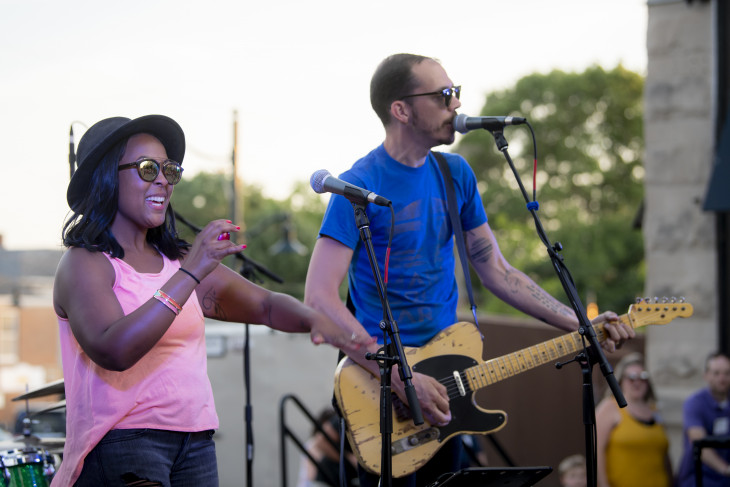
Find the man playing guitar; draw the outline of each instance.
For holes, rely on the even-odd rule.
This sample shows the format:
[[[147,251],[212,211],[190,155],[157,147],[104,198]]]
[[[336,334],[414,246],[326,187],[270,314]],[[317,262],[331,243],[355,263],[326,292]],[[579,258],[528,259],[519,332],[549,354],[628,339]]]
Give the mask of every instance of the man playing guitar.
[[[395,265],[388,270],[387,295],[404,346],[420,347],[455,322],[458,295],[453,254],[453,232],[449,217],[443,176],[431,149],[439,145],[454,143],[453,120],[459,107],[460,86],[455,86],[440,63],[431,58],[408,54],[396,54],[382,61],[371,79],[371,104],[385,127],[385,141],[340,176],[342,180],[391,199],[395,215],[395,227],[390,256]],[[354,336],[381,336],[382,308],[365,250],[361,244],[351,205],[344,196],[334,195],[330,200],[312,256],[305,286],[305,303],[323,312]],[[469,259],[484,286],[501,299],[515,308],[562,330],[573,331],[580,326],[573,310],[552,297],[527,276],[510,265],[503,256],[488,223],[474,173],[464,158],[455,154],[444,154],[452,175]],[[429,375],[413,372],[413,383],[426,421],[435,426],[446,426],[452,419],[446,387]],[[393,485],[428,485],[442,473],[456,470],[461,446],[459,441],[449,441],[428,463],[413,474],[396,480]],[[376,256],[384,259],[390,234],[391,214],[388,207],[370,205],[366,208]],[[602,346],[610,352],[622,341],[634,336],[633,328],[619,321],[615,313],[605,312],[593,321],[604,324],[607,337]],[[378,376],[378,363],[365,359],[365,352],[377,352],[378,344],[349,357],[374,375]],[[356,311],[354,316],[340,299],[339,286],[348,275],[349,292]],[[361,486],[377,485],[378,476],[361,468]],[[404,386],[397,374],[393,374],[393,390],[405,402]]]

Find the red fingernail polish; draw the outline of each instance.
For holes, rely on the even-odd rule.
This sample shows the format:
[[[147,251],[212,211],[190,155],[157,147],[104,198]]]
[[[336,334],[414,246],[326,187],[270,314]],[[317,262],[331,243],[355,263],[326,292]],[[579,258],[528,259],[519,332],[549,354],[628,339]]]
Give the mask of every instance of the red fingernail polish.
[[[248,245],[245,244],[241,245],[242,250],[243,249],[245,249],[248,247],[246,246]]]

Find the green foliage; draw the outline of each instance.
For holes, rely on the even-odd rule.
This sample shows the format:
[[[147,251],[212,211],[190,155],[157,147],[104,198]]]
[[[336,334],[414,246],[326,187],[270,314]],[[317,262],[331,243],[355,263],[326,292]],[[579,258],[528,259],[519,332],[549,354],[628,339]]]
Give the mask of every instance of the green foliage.
[[[488,95],[481,115],[509,115],[526,117],[534,129],[538,153],[537,184],[538,215],[551,243],[560,242],[565,249],[561,252],[583,300],[590,293],[596,293],[600,309],[624,310],[643,290],[644,276],[642,233],[632,225],[640,208],[643,195],[643,157],[642,77],[619,66],[609,72],[595,65],[582,73],[568,73],[556,70],[546,74],[533,74],[520,79],[513,88]],[[493,136],[482,130],[468,133],[453,150],[467,157],[476,174],[491,226],[507,259],[516,267],[529,275],[553,295],[563,300],[565,295],[543,243],[538,238],[534,221],[504,155],[498,151]],[[529,129],[507,127],[504,134],[509,144],[508,150],[530,199],[532,199],[533,145]],[[474,280],[483,311],[510,312],[509,308],[494,299]]]
[[[232,257],[225,260],[224,264],[248,277],[252,281],[269,289],[290,294],[302,300],[308,264],[324,211],[324,203],[303,183],[296,187],[287,199],[281,201],[264,197],[261,187],[245,186],[242,190],[244,222],[237,222],[246,232],[235,236],[237,242],[246,243],[247,247],[242,253],[247,259],[243,260]],[[230,219],[230,196],[232,192],[229,174],[199,173],[193,177],[183,180],[175,189],[172,200],[173,207],[178,214],[197,227],[203,227],[213,219]],[[191,243],[195,237],[194,232],[178,220],[178,233]],[[301,244],[300,253],[286,251],[280,246],[286,241]],[[272,274],[284,281],[280,284],[276,282]],[[287,240],[284,231],[289,231]]]
[[[600,308],[623,311],[635,296],[642,293],[645,272],[641,231],[632,227],[643,198],[643,176],[642,77],[619,66],[609,72],[594,66],[581,73],[554,72],[525,76],[511,89],[489,94],[481,115],[500,114],[526,117],[535,130],[538,151],[537,194],[540,205],[538,215],[551,243],[560,242],[564,247],[562,254],[584,302],[589,293],[596,294]],[[261,187],[251,186],[242,187],[243,211],[246,233],[236,238],[249,246],[242,254],[285,280],[279,284],[257,271],[258,284],[302,298],[308,264],[324,211],[323,201],[302,182],[286,200],[280,201],[264,197]],[[564,300],[564,293],[543,244],[537,236],[534,222],[504,156],[496,150],[493,137],[486,131],[473,131],[464,137],[453,149],[467,158],[476,173],[491,226],[507,259],[516,267],[532,277],[554,296]],[[201,228],[213,219],[230,218],[231,176],[224,174],[201,173],[185,179],[175,188],[172,207],[185,218]],[[531,198],[533,149],[530,131],[521,127],[508,127],[505,132],[510,154]],[[497,313],[515,313],[513,309],[490,295],[472,275],[480,310]],[[281,240],[288,224],[293,231],[289,238],[306,246],[306,253],[272,253]],[[190,242],[195,234],[178,222],[178,231]],[[241,271],[242,261],[232,258],[223,263],[237,271]]]
[[[217,219],[230,218],[230,202],[231,189],[230,176],[220,173],[209,173],[201,172],[191,178],[186,175],[174,189],[171,201],[173,209],[186,220],[196,226],[201,228],[211,221]],[[179,235],[190,243],[195,239],[195,232],[187,226],[178,221],[177,228]]]

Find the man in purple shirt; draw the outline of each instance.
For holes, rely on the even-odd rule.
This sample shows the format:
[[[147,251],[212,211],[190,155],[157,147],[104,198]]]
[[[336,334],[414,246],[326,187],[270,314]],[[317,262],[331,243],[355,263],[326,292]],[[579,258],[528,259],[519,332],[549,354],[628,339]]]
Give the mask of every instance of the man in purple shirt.
[[[707,386],[693,394],[685,401],[683,411],[684,435],[684,452],[680,465],[678,476],[678,487],[692,487],[696,486],[693,452],[693,442],[712,436],[730,438],[730,357],[721,353],[713,353],[707,358],[704,376]],[[703,448],[701,454],[703,487],[715,487],[730,486],[730,448]]]

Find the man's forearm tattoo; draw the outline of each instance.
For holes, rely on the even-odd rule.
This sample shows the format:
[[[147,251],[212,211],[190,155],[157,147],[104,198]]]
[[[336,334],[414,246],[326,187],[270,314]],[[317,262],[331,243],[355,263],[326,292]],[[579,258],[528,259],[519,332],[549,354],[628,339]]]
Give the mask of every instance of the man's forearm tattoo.
[[[513,294],[516,294],[520,292],[520,273],[516,272],[513,272],[508,269],[505,274],[504,280],[506,281],[508,291]]]
[[[489,239],[481,238],[474,241],[470,248],[471,258],[477,263],[487,263],[492,256],[493,252],[493,246]]]
[[[534,299],[542,304],[546,308],[555,314],[567,316],[572,316],[572,312],[565,306],[541,288],[535,284],[528,284],[527,288]],[[548,322],[545,318],[541,318],[542,320]]]
[[[507,269],[504,276],[505,288],[510,294],[515,295],[526,292],[531,298],[535,302],[544,308],[557,315],[569,316],[573,315],[572,310],[561,303],[537,285],[530,279],[520,271],[512,269]],[[471,244],[469,249],[471,257],[475,264],[486,264],[493,256],[494,250],[494,246],[490,240],[485,238],[478,238]],[[552,322],[546,317],[537,317],[547,323]]]

